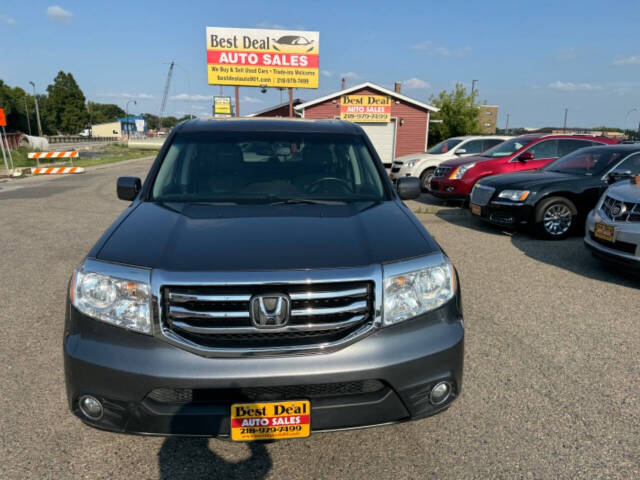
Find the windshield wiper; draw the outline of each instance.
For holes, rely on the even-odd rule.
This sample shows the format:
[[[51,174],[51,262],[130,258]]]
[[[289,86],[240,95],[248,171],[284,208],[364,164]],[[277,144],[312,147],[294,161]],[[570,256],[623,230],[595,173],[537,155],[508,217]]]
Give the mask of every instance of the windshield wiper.
[[[330,200],[323,200],[304,198],[289,198],[291,199],[282,200],[274,202],[270,204],[274,206],[281,205],[309,204],[314,205],[343,205],[346,203],[342,201]]]

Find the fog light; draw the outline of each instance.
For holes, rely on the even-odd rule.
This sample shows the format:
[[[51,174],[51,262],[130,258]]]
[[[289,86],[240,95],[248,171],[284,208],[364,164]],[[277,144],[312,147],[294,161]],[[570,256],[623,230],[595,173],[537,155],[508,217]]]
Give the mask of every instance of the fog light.
[[[444,381],[436,384],[432,389],[429,395],[429,399],[432,405],[439,405],[445,402],[449,397],[451,393],[451,386],[448,382]]]
[[[89,395],[85,395],[79,398],[79,407],[81,412],[87,417],[93,420],[97,420],[101,418],[103,414],[103,409],[102,405],[100,401],[94,397]]]

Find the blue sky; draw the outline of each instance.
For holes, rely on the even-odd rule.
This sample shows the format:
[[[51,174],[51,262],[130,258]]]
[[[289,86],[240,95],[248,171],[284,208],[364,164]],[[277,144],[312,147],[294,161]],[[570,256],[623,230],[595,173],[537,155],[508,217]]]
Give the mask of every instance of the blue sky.
[[[368,80],[390,88],[394,81],[403,81],[403,93],[422,101],[460,81],[470,88],[471,79],[477,79],[480,99],[499,106],[499,126],[503,127],[508,112],[511,126],[561,125],[565,108],[569,108],[568,121],[569,126],[637,126],[640,119],[640,10],[637,2],[567,1],[539,2],[499,1],[469,2],[443,1],[341,1],[254,2],[249,0],[196,2],[186,1],[46,1],[0,0],[0,79],[13,86],[29,87],[28,82],[33,79],[41,92],[60,70],[72,72],[89,100],[122,105],[131,98],[130,111],[158,113],[169,60],[177,61],[167,113],[178,115],[189,113],[188,93],[192,95],[193,114],[209,114],[212,95],[219,94],[220,87],[207,85],[205,57],[205,26],[306,29],[320,31],[320,89],[295,91],[296,98],[311,99],[339,89],[341,76],[346,76],[349,86]],[[241,113],[245,114],[280,102],[278,90],[262,94],[257,88],[241,88]],[[232,87],[224,87],[225,94],[232,95]]]

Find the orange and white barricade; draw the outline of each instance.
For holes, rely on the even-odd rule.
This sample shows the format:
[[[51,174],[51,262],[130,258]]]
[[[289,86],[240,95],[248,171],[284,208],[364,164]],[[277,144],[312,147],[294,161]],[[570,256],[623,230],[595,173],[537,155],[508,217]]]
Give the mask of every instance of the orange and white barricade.
[[[31,174],[35,175],[50,174],[73,174],[84,173],[85,169],[82,167],[31,167]]]

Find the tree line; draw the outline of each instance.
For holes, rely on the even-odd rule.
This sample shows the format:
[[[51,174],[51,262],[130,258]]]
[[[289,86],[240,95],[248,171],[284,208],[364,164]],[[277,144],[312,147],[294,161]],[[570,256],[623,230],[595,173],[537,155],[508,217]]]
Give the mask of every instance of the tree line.
[[[54,135],[58,134],[73,135],[95,124],[113,122],[126,116],[126,112],[118,105],[107,103],[87,102],[84,94],[72,74],[59,71],[51,84],[46,87],[46,93],[36,95],[35,97],[19,87],[11,87],[0,78],[0,108],[4,109],[7,122],[7,130],[27,133],[38,134],[35,104],[37,98],[43,135]],[[162,127],[171,127],[188,117],[178,118],[169,116],[162,119]],[[159,119],[156,115],[145,113],[149,129],[158,129]]]

